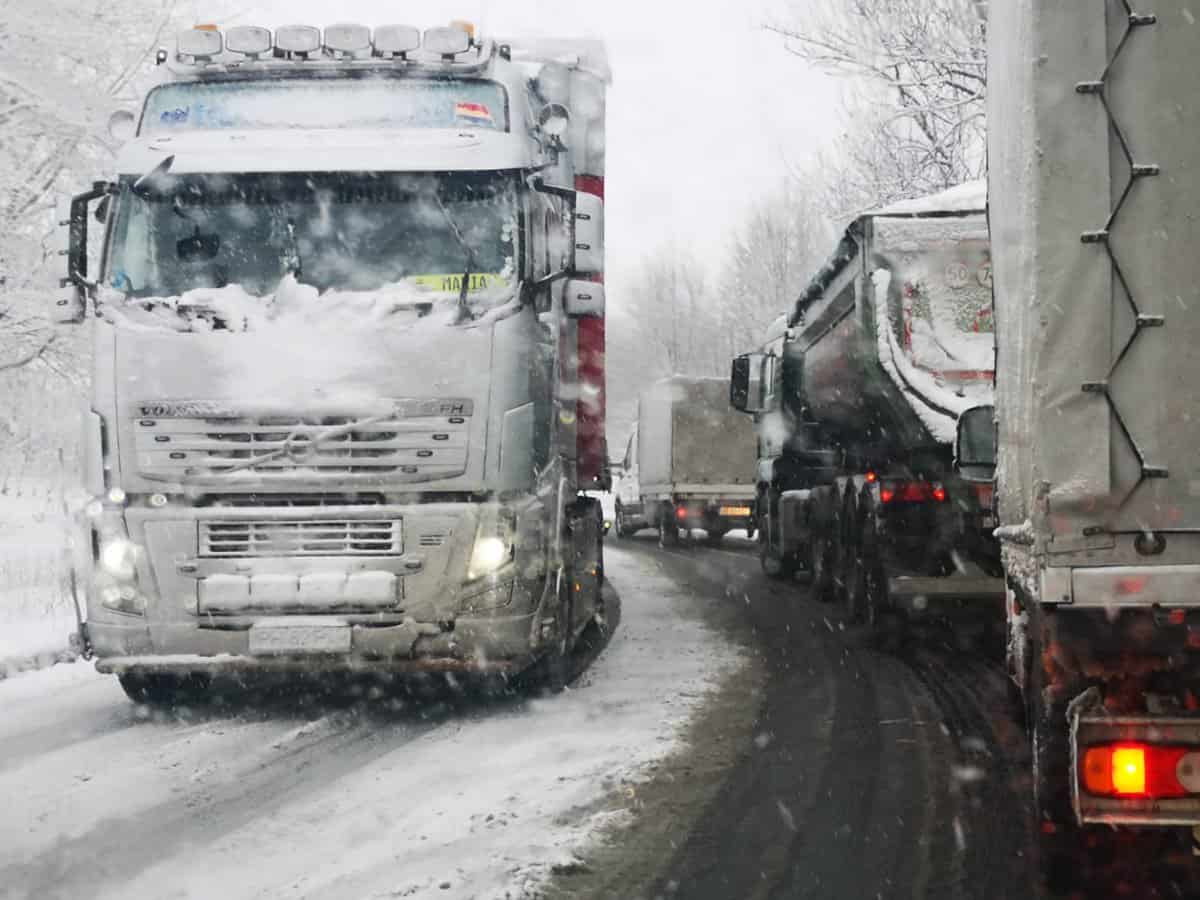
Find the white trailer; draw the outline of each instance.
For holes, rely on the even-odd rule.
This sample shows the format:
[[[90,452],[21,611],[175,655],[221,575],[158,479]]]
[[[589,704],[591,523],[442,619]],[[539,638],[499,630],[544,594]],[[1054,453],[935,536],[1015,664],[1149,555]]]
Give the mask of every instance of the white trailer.
[[[641,528],[657,528],[664,544],[678,543],[681,530],[689,534],[693,528],[703,528],[712,542],[718,541],[732,528],[754,529],[755,474],[752,463],[757,442],[752,424],[729,407],[727,381],[719,378],[688,378],[676,376],[658,382],[644,391],[639,400],[638,421],[628,443],[617,488],[617,531],[624,537]]]

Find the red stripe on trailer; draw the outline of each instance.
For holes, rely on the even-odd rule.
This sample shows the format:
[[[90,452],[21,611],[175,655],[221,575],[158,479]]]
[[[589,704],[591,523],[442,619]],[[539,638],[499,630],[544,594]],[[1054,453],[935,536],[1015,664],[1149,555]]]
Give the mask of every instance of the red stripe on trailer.
[[[597,482],[603,477],[606,465],[605,427],[606,423],[606,395],[605,362],[606,345],[604,317],[578,319],[578,375],[580,394],[577,404],[577,473],[581,486],[589,482]],[[575,181],[576,190],[604,197],[604,177],[595,175],[577,175]],[[603,284],[604,275],[596,275],[591,279]]]

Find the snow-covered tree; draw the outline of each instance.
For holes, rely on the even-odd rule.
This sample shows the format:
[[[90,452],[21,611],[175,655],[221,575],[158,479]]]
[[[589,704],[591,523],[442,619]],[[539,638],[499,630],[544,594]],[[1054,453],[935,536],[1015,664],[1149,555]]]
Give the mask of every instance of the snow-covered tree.
[[[788,12],[767,27],[782,36],[791,51],[825,70],[849,76],[847,127],[837,147],[825,160],[830,207],[838,218],[848,217],[866,207],[940,190],[981,176],[985,165],[986,3],[982,0],[789,0]]]
[[[749,350],[760,342],[768,325],[782,313],[789,311],[806,282],[825,260],[833,245],[833,233],[820,208],[819,197],[809,184],[793,179],[783,185],[780,191],[759,203],[734,235],[720,281],[721,311],[721,330],[733,355]]]

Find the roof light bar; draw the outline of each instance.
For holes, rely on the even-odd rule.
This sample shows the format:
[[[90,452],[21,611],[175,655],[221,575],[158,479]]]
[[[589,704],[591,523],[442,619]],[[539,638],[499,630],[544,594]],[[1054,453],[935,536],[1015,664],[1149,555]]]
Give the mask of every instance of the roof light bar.
[[[264,27],[243,25],[232,27],[225,32],[225,45],[227,50],[254,58],[272,50],[272,36],[270,30]]]
[[[376,55],[388,57],[398,56],[403,57],[408,53],[418,50],[421,45],[421,34],[418,28],[404,25],[383,25],[376,27],[374,34],[374,51]]]
[[[292,54],[309,54],[319,51],[321,47],[321,35],[319,29],[311,26],[301,25],[288,25],[277,28],[275,36],[275,48],[277,53],[285,55]]]
[[[445,59],[452,59],[455,55],[463,53],[469,50],[471,45],[471,36],[459,27],[433,27],[425,31],[423,42],[424,49],[432,53],[439,54]]]
[[[221,53],[223,45],[221,32],[205,29],[187,29],[177,33],[177,54],[182,57],[190,57],[197,60],[208,60]]]
[[[324,34],[324,42],[326,49],[334,53],[350,55],[371,50],[371,36],[369,28],[358,24],[334,24],[326,27]]]

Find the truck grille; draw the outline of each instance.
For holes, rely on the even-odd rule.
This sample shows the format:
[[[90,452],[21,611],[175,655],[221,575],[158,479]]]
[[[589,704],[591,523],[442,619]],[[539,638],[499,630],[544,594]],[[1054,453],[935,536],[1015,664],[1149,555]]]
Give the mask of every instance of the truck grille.
[[[298,477],[383,477],[400,481],[422,481],[460,476],[467,467],[469,415],[399,417],[377,420],[348,416],[300,417],[147,417],[134,419],[135,443],[140,473],[150,479],[222,481],[235,478],[283,479]]]
[[[201,521],[199,527],[199,555],[207,558],[253,557],[373,556],[396,555],[402,551],[401,524],[399,520],[254,521],[232,521]]]

